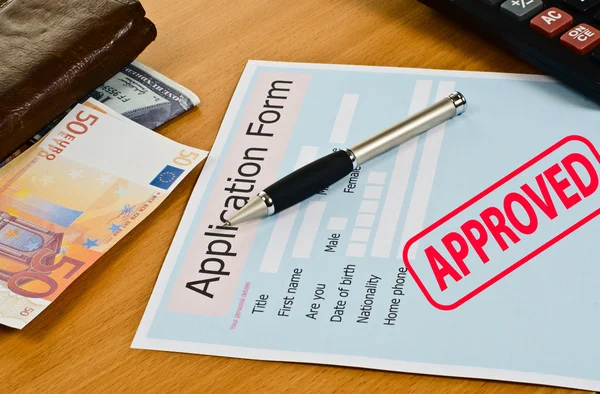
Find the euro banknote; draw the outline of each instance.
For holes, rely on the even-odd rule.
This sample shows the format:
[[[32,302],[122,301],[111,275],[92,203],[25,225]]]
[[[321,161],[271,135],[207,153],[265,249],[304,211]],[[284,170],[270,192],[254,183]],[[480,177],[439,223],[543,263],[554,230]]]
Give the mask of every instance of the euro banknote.
[[[154,129],[189,110],[200,103],[199,98],[190,90],[138,61],[134,61],[96,89],[83,99],[82,103],[87,101],[90,97],[97,100],[127,118],[150,129]],[[0,168],[6,164],[41,139],[61,121],[66,114],[70,112],[70,109],[59,116],[42,130],[26,144],[9,157],[0,162]]]
[[[147,129],[94,101],[76,107],[42,140],[0,170],[0,324],[21,329],[39,314],[65,290],[70,284],[163,202],[170,193],[192,169],[206,157],[207,152],[177,143]]]

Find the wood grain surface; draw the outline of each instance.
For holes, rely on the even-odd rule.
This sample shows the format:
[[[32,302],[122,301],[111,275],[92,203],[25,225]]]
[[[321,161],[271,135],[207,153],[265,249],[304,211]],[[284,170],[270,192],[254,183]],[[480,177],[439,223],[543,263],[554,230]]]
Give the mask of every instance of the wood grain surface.
[[[129,349],[171,241],[201,168],[191,174],[156,212],[95,264],[43,313],[22,331],[0,327],[0,392],[39,393],[90,392],[227,392],[313,392],[484,393],[523,393],[554,394],[576,392],[570,390],[500,382],[437,377],[328,366],[254,361]],[[194,91],[203,100],[199,107],[166,125],[159,132],[182,143],[210,150],[232,94],[247,60],[252,59],[303,62],[333,63],[529,73],[537,72],[525,63],[413,0],[144,0],[149,18],[158,26],[158,39],[139,58],[143,62]]]

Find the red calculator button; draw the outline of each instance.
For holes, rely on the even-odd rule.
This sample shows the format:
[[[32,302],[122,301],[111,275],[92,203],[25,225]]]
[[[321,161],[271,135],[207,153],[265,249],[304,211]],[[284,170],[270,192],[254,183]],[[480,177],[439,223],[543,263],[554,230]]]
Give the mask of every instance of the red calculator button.
[[[595,48],[600,42],[600,31],[586,24],[582,23],[570,30],[561,37],[560,42],[562,44],[578,54],[584,54]]]
[[[573,23],[573,17],[567,13],[555,7],[553,7],[544,11],[532,19],[530,23],[530,27],[535,30],[548,37],[554,37],[567,30]]]

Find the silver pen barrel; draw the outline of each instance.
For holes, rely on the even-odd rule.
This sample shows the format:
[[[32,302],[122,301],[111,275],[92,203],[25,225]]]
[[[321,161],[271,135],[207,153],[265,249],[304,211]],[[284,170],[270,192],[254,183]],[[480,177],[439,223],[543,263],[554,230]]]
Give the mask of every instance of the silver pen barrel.
[[[337,151],[310,163],[290,174],[264,189],[257,196],[250,200],[230,218],[225,222],[225,226],[234,226],[242,222],[272,215],[306,199],[346,176],[354,169],[371,159],[466,111],[466,100],[462,94],[455,92],[426,109],[348,149]]]
[[[354,154],[356,161],[356,166],[361,165],[367,161],[389,150],[394,148],[428,130],[454,117],[463,113],[466,109],[466,100],[460,92],[455,92],[447,97],[435,103],[431,106],[413,115],[401,122],[369,138],[350,147],[349,150]]]

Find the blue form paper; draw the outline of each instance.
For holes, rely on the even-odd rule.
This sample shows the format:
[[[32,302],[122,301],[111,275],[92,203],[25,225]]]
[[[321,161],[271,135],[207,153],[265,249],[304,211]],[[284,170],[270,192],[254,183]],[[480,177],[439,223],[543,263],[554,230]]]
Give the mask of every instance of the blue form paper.
[[[599,390],[600,384],[598,328],[600,324],[599,253],[600,213],[598,107],[550,78],[539,76],[391,68],[280,63],[251,61],[245,69],[208,160],[188,206],[132,347],[258,359],[332,364],[421,373],[506,380]],[[219,224],[263,188],[302,165],[335,150],[345,148],[431,104],[455,90],[461,91],[470,103],[467,112],[363,166],[322,193],[278,215],[230,230]]]

